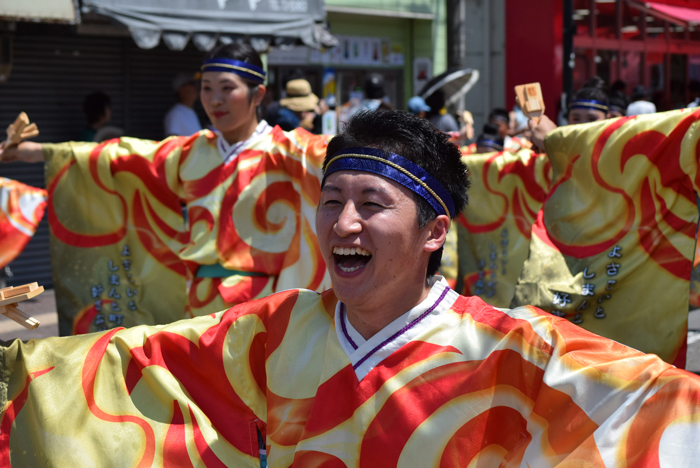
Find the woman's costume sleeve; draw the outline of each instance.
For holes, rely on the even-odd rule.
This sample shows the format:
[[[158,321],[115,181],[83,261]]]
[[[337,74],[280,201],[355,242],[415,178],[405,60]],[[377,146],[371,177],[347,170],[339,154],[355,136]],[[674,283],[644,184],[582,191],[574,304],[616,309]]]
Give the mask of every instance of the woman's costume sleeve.
[[[188,236],[182,213],[181,202],[183,192],[178,176],[180,158],[203,136],[175,137],[159,142],[126,138],[111,140],[100,144],[82,143],[44,144],[47,188],[49,193],[48,215],[51,232],[51,248],[61,335],[84,333],[119,326],[165,323],[184,318],[186,265],[175,254],[187,243]]]
[[[531,227],[547,195],[551,181],[551,166],[545,154],[536,154],[525,148],[516,153],[504,152],[468,155],[462,159],[468,166],[471,186],[469,206],[456,219],[458,238],[457,254],[459,269],[456,290],[465,295],[478,295],[486,302],[497,307],[509,307],[514,294],[515,285],[522,270],[524,261],[528,258],[531,232]]]

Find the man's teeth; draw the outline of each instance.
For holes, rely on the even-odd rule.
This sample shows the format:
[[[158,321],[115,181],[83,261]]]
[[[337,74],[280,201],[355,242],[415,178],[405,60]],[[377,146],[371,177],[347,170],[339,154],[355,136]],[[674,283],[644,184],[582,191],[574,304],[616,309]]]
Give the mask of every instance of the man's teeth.
[[[341,265],[338,265],[339,268],[344,272],[352,272],[357,270],[363,267],[365,265],[359,265],[352,267],[347,268]]]
[[[364,249],[358,247],[348,248],[338,247],[333,248],[333,253],[339,255],[354,255],[371,256],[370,252],[369,252]],[[347,271],[353,271],[358,268],[354,268]]]

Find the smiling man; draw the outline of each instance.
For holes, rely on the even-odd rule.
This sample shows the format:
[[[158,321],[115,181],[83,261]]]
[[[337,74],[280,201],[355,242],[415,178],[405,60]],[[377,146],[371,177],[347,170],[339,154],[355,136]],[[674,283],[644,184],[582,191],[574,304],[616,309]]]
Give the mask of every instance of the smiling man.
[[[649,356],[597,336],[535,308],[495,309],[476,297],[458,296],[436,272],[450,219],[464,209],[467,199],[467,170],[456,147],[424,120],[398,111],[357,114],[329,145],[317,221],[318,240],[336,289],[320,294],[303,290],[286,291],[215,314],[158,327],[143,326],[76,337],[13,343],[2,351],[3,409],[0,461],[18,466],[261,466],[266,456],[270,467],[585,466],[694,466],[700,441],[700,396],[698,378]]]

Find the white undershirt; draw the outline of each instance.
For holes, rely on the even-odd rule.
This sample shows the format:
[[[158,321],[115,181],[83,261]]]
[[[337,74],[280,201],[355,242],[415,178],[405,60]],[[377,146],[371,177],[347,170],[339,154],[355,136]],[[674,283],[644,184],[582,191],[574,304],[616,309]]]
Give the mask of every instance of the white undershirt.
[[[369,339],[365,340],[362,336],[350,323],[344,310],[344,305],[340,302],[336,305],[335,316],[335,326],[338,339],[342,348],[349,358],[354,368],[358,380],[362,380],[371,370],[394,352],[420,335],[426,330],[430,329],[441,320],[440,314],[451,308],[459,296],[456,292],[450,289],[445,279],[441,276],[436,275],[428,279],[432,286],[427,298],[419,304],[393,321]]]
[[[230,144],[220,134],[217,143],[217,147],[226,165],[227,164],[234,159],[255,140],[259,139],[261,137],[266,135],[272,131],[272,127],[264,120],[261,120],[256,127],[252,135],[246,140]]]

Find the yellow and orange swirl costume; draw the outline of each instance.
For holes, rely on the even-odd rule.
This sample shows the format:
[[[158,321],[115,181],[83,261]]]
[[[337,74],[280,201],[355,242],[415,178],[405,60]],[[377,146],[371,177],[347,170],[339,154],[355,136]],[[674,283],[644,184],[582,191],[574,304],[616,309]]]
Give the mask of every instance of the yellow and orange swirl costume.
[[[551,183],[551,166],[545,154],[536,154],[526,149],[516,153],[504,152],[467,155],[462,159],[469,169],[471,186],[469,205],[456,220],[457,230],[458,285],[456,289],[467,295],[478,295],[486,302],[497,307],[508,307],[513,297],[516,284],[529,253],[531,228],[546,197]]]
[[[682,110],[559,128],[547,136],[545,145],[553,170],[552,186],[533,229],[529,258],[516,288],[514,304],[531,304],[564,317],[591,331],[660,357],[681,367],[685,365],[685,355],[689,286],[694,257],[698,216],[695,192],[700,190],[697,147],[700,141],[700,111]]]
[[[401,346],[389,350],[369,340],[350,356],[341,343],[334,292],[286,291],[215,314],[157,327],[143,326],[73,337],[16,342],[1,350],[2,418],[0,425],[0,462],[4,466],[155,466],[260,467],[258,433],[265,442],[268,467],[277,467],[576,466],[694,466],[700,444],[700,378],[668,364],[582,329],[567,321],[529,306],[511,310],[493,308],[477,297],[464,297],[445,289],[428,313]],[[381,356],[366,366],[369,353]]]
[[[47,194],[45,190],[32,187],[11,179],[0,177],[0,268],[5,267],[19,255],[34,234],[44,213],[47,202]]]
[[[321,166],[327,141],[300,129],[287,133],[261,122],[251,140],[223,151],[220,137],[206,130],[189,137],[173,137],[160,142],[123,138],[98,144],[68,143],[44,146],[49,203],[48,212],[52,236],[52,256],[61,335],[77,334],[121,326],[169,323],[186,317],[208,314],[285,289],[300,287],[322,291],[331,285],[317,245],[314,218],[320,191]],[[183,205],[187,214],[187,222],[183,219]]]

